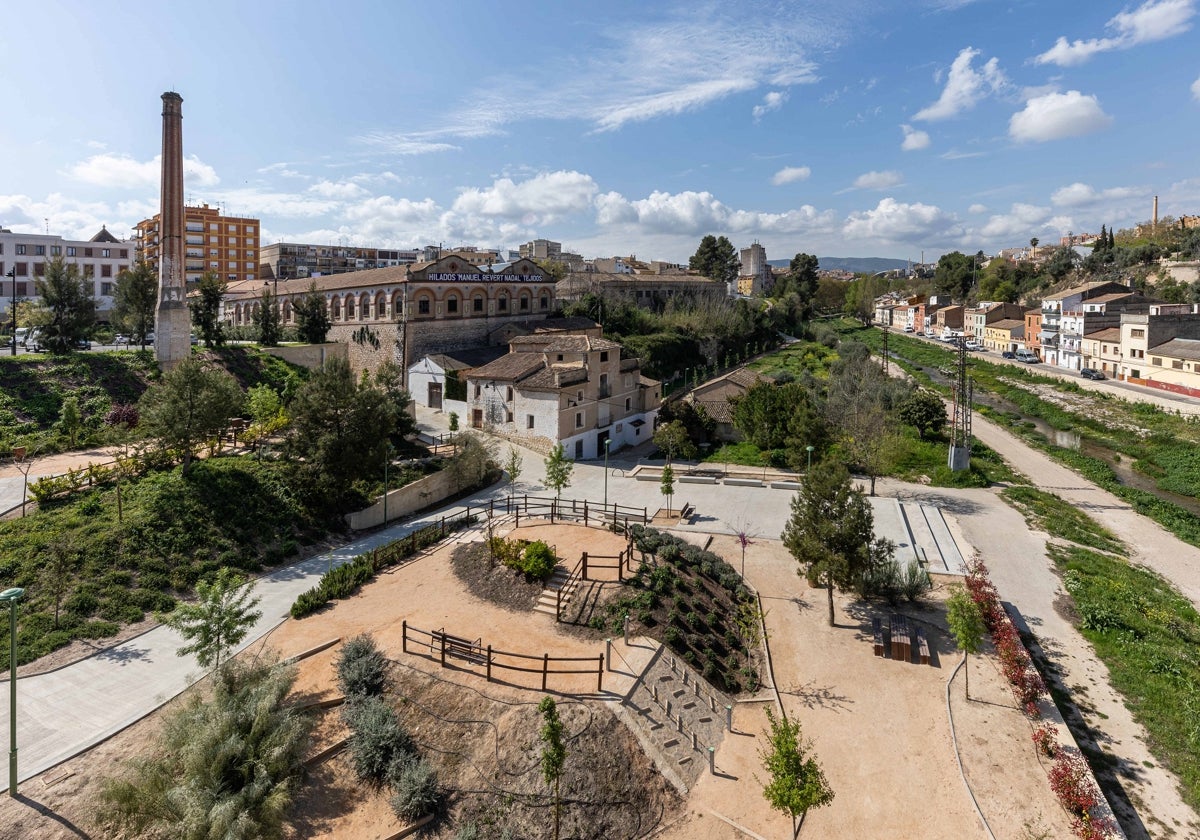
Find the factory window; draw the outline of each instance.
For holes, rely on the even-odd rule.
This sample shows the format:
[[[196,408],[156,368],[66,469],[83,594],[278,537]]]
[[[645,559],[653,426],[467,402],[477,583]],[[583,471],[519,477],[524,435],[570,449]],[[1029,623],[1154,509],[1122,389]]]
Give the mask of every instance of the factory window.
[[[527,428],[531,430],[535,428],[535,419],[534,415],[530,414],[526,418]]]
[[[417,310],[419,315],[428,315],[430,312],[430,300],[426,297],[420,297],[417,302]]]
[[[473,312],[483,312],[484,308],[484,301],[482,296],[476,296],[473,300]]]
[[[577,412],[575,416],[575,428],[582,428],[583,424],[583,416],[582,412]]]
[[[543,294],[540,299],[540,308],[544,310],[549,308],[549,297],[547,294]]]

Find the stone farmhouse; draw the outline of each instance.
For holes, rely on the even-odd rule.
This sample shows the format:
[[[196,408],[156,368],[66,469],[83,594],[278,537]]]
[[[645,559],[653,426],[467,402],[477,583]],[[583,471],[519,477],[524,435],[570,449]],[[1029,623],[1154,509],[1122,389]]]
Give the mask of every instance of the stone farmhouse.
[[[621,359],[621,346],[615,342],[589,335],[534,334],[512,338],[507,355],[465,373],[467,421],[472,428],[484,428],[543,452],[562,442],[567,456],[576,459],[595,459],[629,445],[636,445],[650,439],[661,402],[661,383],[641,375],[638,359]]]

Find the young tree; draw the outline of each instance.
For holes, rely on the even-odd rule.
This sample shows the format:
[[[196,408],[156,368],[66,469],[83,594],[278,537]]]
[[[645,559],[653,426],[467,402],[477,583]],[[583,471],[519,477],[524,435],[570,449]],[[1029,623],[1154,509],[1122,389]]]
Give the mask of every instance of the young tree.
[[[964,675],[965,695],[969,700],[969,670],[967,666],[967,655],[978,653],[982,647],[985,625],[980,607],[963,587],[956,587],[947,601],[947,620],[950,631],[955,640],[956,645],[964,654]]]
[[[559,787],[566,755],[566,750],[563,739],[564,728],[558,713],[554,699],[548,696],[543,698],[538,707],[543,717],[543,724],[539,734],[544,745],[541,755],[541,767],[545,782],[553,788],[554,812],[554,834],[555,840],[559,837],[560,831],[561,801]]]
[[[293,300],[293,311],[295,315],[299,340],[311,344],[324,343],[332,324],[324,296],[317,290],[315,280],[306,295]]]
[[[78,398],[74,396],[65,397],[60,411],[59,426],[60,432],[67,437],[71,449],[75,448],[79,433],[82,428],[82,418],[81,418]]]
[[[400,445],[406,437],[417,432],[417,423],[414,415],[410,413],[409,408],[412,398],[410,393],[404,386],[404,372],[402,366],[388,359],[376,369],[374,376],[374,385],[383,392],[391,405],[394,416],[394,423],[388,435],[395,444]]]
[[[554,489],[557,499],[561,494],[562,489],[569,486],[574,463],[565,456],[564,448],[562,443],[558,443],[551,451],[550,455],[544,460],[546,485]]]
[[[759,755],[770,777],[763,790],[764,797],[774,809],[789,815],[792,820],[792,837],[796,834],[798,817],[801,825],[808,810],[828,805],[834,800],[834,793],[812,752],[811,742],[804,741],[799,723],[776,717],[769,707],[766,711],[770,728],[767,736],[769,748],[760,750]]]
[[[129,334],[130,343],[145,347],[146,336],[154,330],[155,314],[158,298],[158,280],[154,265],[139,259],[132,267],[118,274],[114,288],[114,320],[119,327]]]
[[[671,422],[663,424],[653,433],[652,440],[659,449],[666,453],[668,462],[672,462],[677,457],[688,459],[696,458],[697,448],[692,442],[684,425],[680,420],[672,420]]]
[[[945,403],[939,395],[925,388],[917,388],[897,405],[896,414],[900,421],[917,429],[920,438],[924,439],[925,435],[939,433],[948,423]]]
[[[874,496],[876,479],[884,471],[887,459],[887,447],[892,437],[894,423],[892,408],[902,394],[906,394],[905,386],[889,377],[872,361],[866,348],[851,342],[846,342],[838,349],[841,356],[832,366],[826,394],[825,409],[830,427],[839,431],[842,445],[856,466],[862,469],[870,478],[870,493]]]
[[[241,412],[244,396],[236,380],[224,370],[206,365],[196,358],[187,357],[157,383],[150,386],[143,395],[138,406],[141,427],[163,447],[181,452],[183,459],[183,474],[187,474],[195,449],[203,442],[218,437],[227,426],[230,418]]]
[[[241,642],[263,613],[256,608],[261,599],[251,596],[254,586],[232,568],[222,567],[212,581],[198,581],[196,588],[198,599],[196,604],[179,604],[173,612],[160,617],[161,622],[179,632],[189,644],[178,649],[177,656],[194,654],[201,667],[218,671],[227,654]]]
[[[510,445],[503,469],[508,476],[508,480],[510,491],[516,484],[523,471],[523,462],[520,453],[515,447]]]
[[[79,557],[66,540],[60,538],[52,541],[48,546],[41,565],[39,580],[54,601],[54,629],[59,628],[61,602],[70,586]]]
[[[461,489],[481,486],[489,472],[495,466],[495,444],[491,438],[469,432],[464,432],[456,437],[455,442],[456,452],[449,464],[448,468],[457,488]]]
[[[220,308],[227,284],[211,271],[206,271],[200,277],[197,288],[198,293],[189,303],[191,318],[199,337],[207,349],[224,344],[224,326],[220,320]]]
[[[58,256],[46,263],[44,275],[35,279],[35,289],[48,313],[48,321],[42,328],[44,346],[53,353],[68,353],[77,341],[86,339],[96,319],[96,303],[93,295],[92,280],[84,277],[75,263],[66,263],[63,257]]]
[[[671,513],[671,502],[674,490],[675,482],[673,470],[669,462],[664,466],[661,477],[660,487],[662,495],[667,498],[667,516],[670,517]]]
[[[264,347],[273,347],[278,346],[281,335],[281,319],[278,298],[272,295],[270,288],[265,286],[260,296],[259,305],[254,312],[254,322],[259,334],[259,344]]]
[[[833,593],[835,586],[844,590],[860,587],[863,576],[875,559],[873,551],[873,515],[870,505],[861,490],[854,488],[845,467],[829,459],[815,465],[791,503],[791,515],[780,538],[811,580],[822,580],[828,591],[828,616],[831,627],[835,624]]]

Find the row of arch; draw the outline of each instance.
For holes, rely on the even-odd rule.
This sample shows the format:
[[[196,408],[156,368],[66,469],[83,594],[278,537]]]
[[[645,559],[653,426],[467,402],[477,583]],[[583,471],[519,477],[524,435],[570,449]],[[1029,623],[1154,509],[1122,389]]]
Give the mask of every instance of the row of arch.
[[[538,285],[530,288],[511,289],[490,287],[486,289],[422,288],[413,293],[412,310],[408,316],[414,319],[437,318],[464,318],[551,311],[554,303],[554,286]],[[325,296],[329,315],[334,323],[390,320],[403,313],[404,295],[401,289],[389,294],[383,291],[334,293]],[[262,307],[259,299],[232,304],[229,314],[233,325],[251,325]],[[294,314],[291,297],[280,299],[276,304],[283,324],[294,324]]]

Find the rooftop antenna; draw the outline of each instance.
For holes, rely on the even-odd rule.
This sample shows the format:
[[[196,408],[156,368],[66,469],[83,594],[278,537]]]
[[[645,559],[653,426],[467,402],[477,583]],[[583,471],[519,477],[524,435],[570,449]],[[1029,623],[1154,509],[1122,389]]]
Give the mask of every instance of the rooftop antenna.
[[[44,219],[46,235],[49,235],[49,230],[48,217],[44,217]]]

